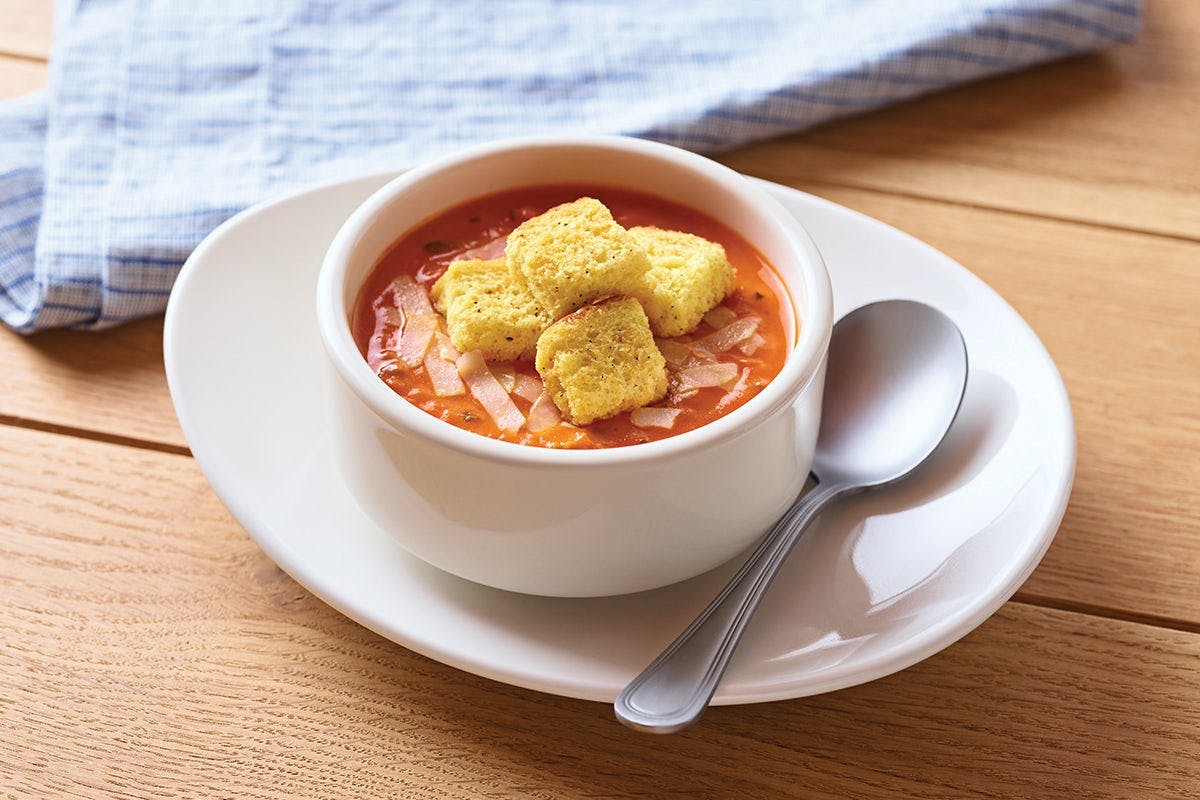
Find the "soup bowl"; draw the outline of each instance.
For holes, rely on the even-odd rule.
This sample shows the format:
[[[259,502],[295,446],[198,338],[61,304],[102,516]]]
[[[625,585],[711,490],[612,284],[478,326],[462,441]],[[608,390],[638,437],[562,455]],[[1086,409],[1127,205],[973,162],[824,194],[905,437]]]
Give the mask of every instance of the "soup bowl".
[[[318,281],[316,306],[319,329],[328,357],[331,434],[340,473],[365,512],[412,554],[441,569],[468,580],[511,591],[552,596],[598,596],[642,591],[690,578],[730,560],[758,539],[798,495],[809,475],[819,421],[825,361],[832,324],[832,298],[827,272],[815,246],[800,224],[760,188],[736,172],[703,157],[662,144],[622,137],[572,136],[510,140],[469,149],[404,173],[371,196],[347,220],[327,250]],[[556,450],[503,442],[461,429],[419,410],[389,388],[368,366],[351,333],[350,316],[361,287],[385,251],[402,235],[432,217],[473,198],[524,186],[571,183],[611,186],[644,192],[677,202],[724,222],[757,248],[775,268],[797,322],[789,334],[789,354],[780,373],[750,401],[702,427],[654,442],[608,449]]]

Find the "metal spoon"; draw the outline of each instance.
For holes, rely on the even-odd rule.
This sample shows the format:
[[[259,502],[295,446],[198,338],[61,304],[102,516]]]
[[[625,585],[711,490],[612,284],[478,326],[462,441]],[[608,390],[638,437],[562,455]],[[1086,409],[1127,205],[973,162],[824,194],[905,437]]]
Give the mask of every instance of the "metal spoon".
[[[616,718],[632,728],[655,733],[674,733],[695,723],[704,712],[754,611],[792,548],[816,516],[833,500],[900,481],[926,460],[943,440],[960,407],[967,379],[967,354],[961,333],[950,319],[931,307],[911,301],[893,300],[866,305],[848,314],[834,326],[828,360],[821,425],[813,465],[817,485],[790,508],[718,596],[676,640],[620,693],[615,703]]]

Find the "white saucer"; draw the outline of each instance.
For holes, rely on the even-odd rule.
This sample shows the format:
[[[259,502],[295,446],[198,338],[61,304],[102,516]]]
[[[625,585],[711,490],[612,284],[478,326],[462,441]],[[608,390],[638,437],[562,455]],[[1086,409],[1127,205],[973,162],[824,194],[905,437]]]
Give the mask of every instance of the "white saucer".
[[[546,599],[492,590],[442,573],[409,555],[361,513],[333,467],[328,447],[320,345],[314,322],[313,284],[326,246],[352,209],[393,175],[386,174],[331,184],[246,211],[221,226],[191,255],[176,285],[166,317],[165,360],[172,397],[192,451],[218,495],[272,559],[323,601],[383,636],[441,662],[507,683],[572,697],[608,701],[710,600],[735,565],[666,589],[610,599]],[[1067,502],[1074,469],[1074,431],[1067,396],[1057,370],[1033,332],[997,294],[949,258],[897,230],[852,211],[787,188],[765,184],[807,226],[829,264],[838,315],[867,302],[891,296],[921,300],[942,309],[960,325],[968,346],[971,374],[963,410],[942,450],[905,486],[852,501],[826,514],[802,541],[757,614],[714,701],[726,704],[793,698],[860,684],[905,668],[958,640],[992,614],[1031,573],[1054,536]]]

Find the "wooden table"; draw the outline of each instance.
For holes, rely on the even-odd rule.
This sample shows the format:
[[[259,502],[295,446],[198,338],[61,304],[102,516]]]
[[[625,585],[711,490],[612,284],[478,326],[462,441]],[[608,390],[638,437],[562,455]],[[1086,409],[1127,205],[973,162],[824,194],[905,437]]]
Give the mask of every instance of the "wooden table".
[[[1200,194],[1200,3],[1151,0],[1139,43],[967,87],[729,155],[736,169],[810,191],[892,223],[956,257],[1005,296],[1039,333],[1064,374],[1078,423],[1078,474],[1067,518],[1041,566],[1011,602],[962,642],[899,674],[857,688],[789,702],[713,709],[698,728],[670,738],[646,738],[616,725],[606,705],[547,696],[473,677],[414,654],[359,627],[315,599],[272,564],[223,508],[191,459],[168,399],[161,360],[161,318],[102,333],[51,332],[28,339],[0,334],[0,797],[776,797],[1200,797]],[[0,0],[0,98],[42,85],[51,34],[48,0]]]

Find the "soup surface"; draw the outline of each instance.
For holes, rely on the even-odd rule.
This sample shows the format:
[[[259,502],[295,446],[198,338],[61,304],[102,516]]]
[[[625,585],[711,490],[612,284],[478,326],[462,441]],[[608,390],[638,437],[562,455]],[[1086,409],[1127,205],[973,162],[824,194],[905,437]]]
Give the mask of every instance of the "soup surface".
[[[492,438],[533,446],[582,449],[626,446],[657,440],[698,428],[738,408],[761,391],[782,368],[797,325],[781,281],[764,257],[737,232],[705,214],[649,194],[593,185],[547,185],[510,190],[474,199],[428,220],[403,235],[379,260],[359,293],[351,318],[352,333],[365,359],[387,385],[418,408],[457,427]],[[670,427],[646,424],[646,415],[628,411],[581,427],[563,421],[536,432],[524,427],[503,431],[470,393],[439,397],[425,365],[407,366],[395,352],[403,321],[394,281],[409,276],[428,291],[454,260],[502,258],[507,235],[521,223],[556,206],[585,196],[596,198],[610,209],[616,221],[624,227],[651,226],[694,234],[722,245],[735,272],[736,289],[689,335],[656,340],[667,361],[669,394],[652,407],[672,409]],[[522,377],[539,378],[532,362],[520,361],[487,364],[505,387],[516,386],[511,399],[524,416],[533,404]],[[702,341],[738,318],[757,318],[756,336],[713,356],[705,352]],[[721,385],[695,389],[685,373],[715,362],[734,365],[716,370],[731,377]]]

